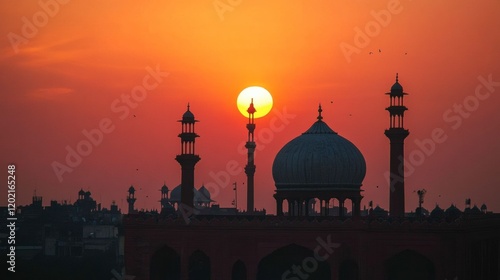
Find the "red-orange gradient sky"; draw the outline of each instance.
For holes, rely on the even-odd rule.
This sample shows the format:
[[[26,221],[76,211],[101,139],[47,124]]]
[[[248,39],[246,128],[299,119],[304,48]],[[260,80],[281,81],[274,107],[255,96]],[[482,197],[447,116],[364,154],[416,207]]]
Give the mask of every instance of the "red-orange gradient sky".
[[[274,112],[257,120],[256,207],[275,213],[274,190],[271,168],[274,157],[283,145],[306,130],[316,120],[318,103],[322,102],[324,119],[334,130],[357,145],[367,161],[363,206],[370,201],[388,209],[389,188],[384,175],[389,165],[389,141],[383,134],[389,123],[386,93],[394,82],[396,71],[408,96],[404,103],[409,107],[404,124],[411,131],[406,143],[407,158],[413,151],[414,159],[406,180],[406,210],[416,209],[417,197],[413,190],[424,188],[428,190],[424,206],[431,210],[436,203],[445,208],[453,202],[463,209],[465,198],[471,198],[473,204],[486,203],[491,211],[500,211],[500,150],[499,146],[500,102],[500,31],[499,26],[500,2],[495,0],[397,1],[350,0],[320,1],[201,0],[197,1],[54,1],[4,1],[0,3],[1,19],[0,61],[1,163],[5,180],[7,164],[17,164],[17,204],[30,204],[34,190],[44,198],[44,206],[52,200],[75,202],[79,188],[91,191],[94,198],[108,208],[113,199],[126,212],[125,192],[131,184],[138,187],[136,208],[159,208],[159,189],[165,182],[171,189],[180,183],[180,168],[174,157],[180,152],[178,120],[184,112],[188,101],[199,122],[197,150],[202,159],[196,167],[196,186],[216,183],[229,164],[237,165],[228,181],[240,183],[239,208],[246,208],[243,167],[247,159],[240,146],[246,139],[245,119],[237,110],[236,97],[246,86],[257,85],[267,88],[274,97]],[[97,129],[103,118],[113,128],[71,172],[64,173],[60,182],[51,166],[55,162],[66,164],[67,147],[74,149],[85,138],[81,131]],[[150,89],[142,100],[128,104],[120,99],[141,84],[148,73],[147,67],[169,73],[147,81]],[[423,151],[416,143],[430,137],[436,128],[446,135],[443,143],[435,143],[435,151]],[[221,186],[213,198],[223,206],[230,207],[234,194],[230,186]],[[2,185],[1,206],[6,204],[6,184]],[[290,116],[279,118],[284,111]]]

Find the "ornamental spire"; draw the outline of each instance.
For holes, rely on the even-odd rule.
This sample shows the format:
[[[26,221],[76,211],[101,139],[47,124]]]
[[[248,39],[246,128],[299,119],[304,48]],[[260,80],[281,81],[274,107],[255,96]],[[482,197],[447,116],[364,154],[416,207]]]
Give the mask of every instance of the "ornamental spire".
[[[253,114],[257,111],[256,110],[253,103],[253,98],[251,98],[251,102],[249,108],[248,107],[247,111],[249,114]]]
[[[321,103],[319,104],[318,113],[319,113],[317,119],[319,120],[317,121],[322,121],[323,118],[321,114],[323,110],[322,111]]]

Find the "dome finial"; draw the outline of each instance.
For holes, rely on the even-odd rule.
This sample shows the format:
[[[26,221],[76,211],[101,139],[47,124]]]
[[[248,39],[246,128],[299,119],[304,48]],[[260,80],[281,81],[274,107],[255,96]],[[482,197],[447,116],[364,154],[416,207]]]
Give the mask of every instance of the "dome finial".
[[[318,121],[321,121],[323,118],[321,114],[323,110],[322,111],[321,103],[319,103],[318,114],[319,112],[318,118],[317,116]]]
[[[396,73],[396,82],[398,82],[398,73]]]
[[[190,111],[190,103],[188,101],[187,107],[187,111]]]

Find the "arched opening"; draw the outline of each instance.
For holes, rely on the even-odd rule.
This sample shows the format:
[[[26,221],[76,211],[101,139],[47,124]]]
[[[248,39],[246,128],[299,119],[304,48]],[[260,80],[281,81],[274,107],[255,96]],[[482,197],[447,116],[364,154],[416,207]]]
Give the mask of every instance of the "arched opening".
[[[346,260],[341,263],[339,270],[339,280],[357,280],[359,279],[358,266],[356,261],[352,260]]]
[[[247,278],[247,274],[246,267],[242,261],[240,260],[238,260],[233,266],[232,271],[232,275],[231,279],[234,280],[246,280]]]
[[[175,250],[167,246],[164,246],[153,254],[150,264],[150,280],[180,280],[180,257]]]
[[[348,198],[346,200],[345,198],[344,205],[343,213],[344,217],[346,217],[353,216],[353,212],[352,212],[354,208],[352,199]]]
[[[321,200],[317,198],[313,198],[310,202],[312,210],[310,213],[310,216],[320,216],[322,212],[321,205]]]
[[[386,268],[388,280],[435,280],[435,269],[433,263],[428,259],[424,256],[412,250],[404,250],[389,259],[386,263]]]
[[[315,259],[313,251],[304,247],[292,244],[276,250],[262,259],[261,260],[258,265],[257,280],[282,279],[294,279],[294,277],[298,279],[319,280],[324,280],[331,279],[331,275],[330,268],[327,262]]]
[[[208,256],[198,249],[197,251],[193,252],[189,258],[189,280],[210,280],[211,278],[210,260]]]

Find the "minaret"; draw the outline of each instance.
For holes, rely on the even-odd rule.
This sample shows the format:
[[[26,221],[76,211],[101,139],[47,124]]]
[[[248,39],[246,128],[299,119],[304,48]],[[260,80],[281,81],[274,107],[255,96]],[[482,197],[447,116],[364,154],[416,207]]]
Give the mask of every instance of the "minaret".
[[[248,130],[248,140],[245,146],[248,151],[248,157],[247,164],[245,168],[245,172],[247,176],[247,212],[251,214],[254,210],[254,176],[256,167],[254,163],[254,155],[256,144],[254,141],[254,133],[255,127],[254,118],[254,114],[256,111],[253,104],[253,99],[252,97],[250,105],[247,111],[249,115],[248,119],[248,123],[246,126]]]
[[[396,82],[391,88],[390,93],[385,93],[390,96],[390,106],[385,110],[388,110],[390,115],[390,125],[389,129],[385,130],[385,134],[390,140],[390,206],[389,211],[391,216],[400,217],[404,217],[405,209],[404,178],[404,139],[409,135],[409,131],[405,129],[403,121],[404,117],[404,113],[407,109],[403,103],[403,97],[408,94],[403,92],[403,89],[398,80],[398,74],[396,74]]]
[[[164,184],[160,189],[161,193],[161,201],[160,199],[161,205],[161,209],[167,208],[167,207],[169,203],[168,194],[169,190],[165,183]]]
[[[127,201],[128,205],[128,214],[132,214],[135,213],[134,206],[135,200],[136,202],[135,193],[135,188],[132,186],[131,185],[128,191]]]
[[[187,110],[183,115],[182,120],[178,120],[182,125],[182,132],[177,136],[181,138],[181,154],[176,156],[176,159],[181,166],[181,206],[193,208],[194,190],[194,168],[196,164],[201,158],[195,154],[195,139],[200,136],[195,133],[195,123],[198,122],[190,110],[190,106],[188,102]]]

